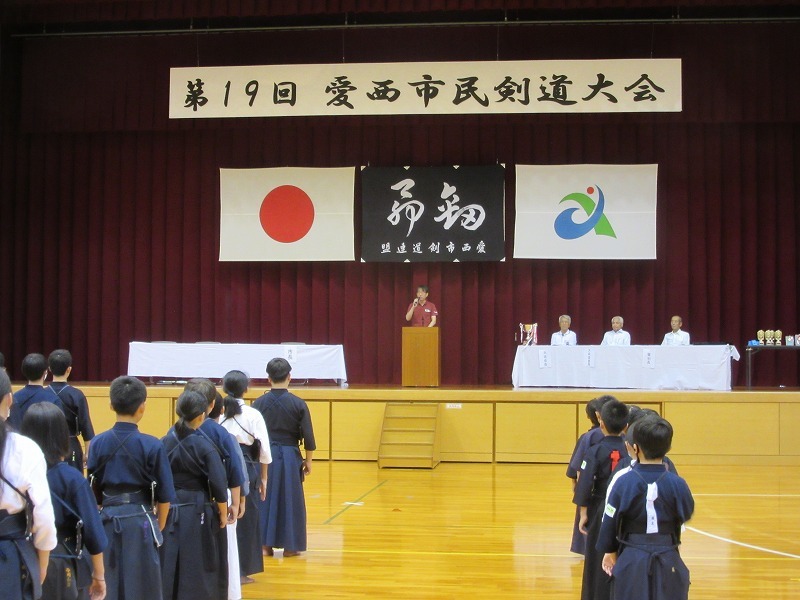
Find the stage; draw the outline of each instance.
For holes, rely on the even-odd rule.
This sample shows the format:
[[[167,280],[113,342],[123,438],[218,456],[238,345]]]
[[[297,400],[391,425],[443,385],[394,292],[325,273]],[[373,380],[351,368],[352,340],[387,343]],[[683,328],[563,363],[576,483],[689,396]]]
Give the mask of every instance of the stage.
[[[380,387],[364,385],[341,387],[332,385],[292,385],[291,390],[307,401],[312,413],[318,448],[315,459],[376,461],[386,402],[433,402],[443,404],[438,425],[441,445],[441,461],[478,462],[565,463],[569,460],[576,438],[589,427],[584,408],[588,399],[608,393],[625,402],[653,409],[669,419],[675,430],[672,457],[681,464],[712,465],[725,464],[778,465],[800,465],[800,438],[795,431],[800,420],[800,390],[770,389],[753,390],[737,389],[725,392],[525,388],[507,386],[474,386],[427,388]],[[141,425],[141,430],[161,438],[175,420],[174,404],[183,387],[171,385],[149,385],[147,410]],[[74,383],[86,393],[96,431],[103,431],[113,425],[114,415],[109,409],[108,384]],[[252,401],[267,389],[257,385],[248,392],[247,399]]]

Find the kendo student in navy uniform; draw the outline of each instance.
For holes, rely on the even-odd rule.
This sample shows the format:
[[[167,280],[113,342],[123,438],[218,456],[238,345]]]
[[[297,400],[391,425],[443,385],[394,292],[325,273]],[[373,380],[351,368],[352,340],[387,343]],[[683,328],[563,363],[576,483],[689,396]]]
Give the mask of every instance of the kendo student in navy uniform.
[[[621,435],[627,424],[628,418],[628,406],[615,398],[605,403],[600,412],[600,427],[604,437],[595,445],[588,449],[583,460],[573,499],[574,503],[580,507],[581,515],[579,528],[586,536],[585,556],[584,560],[581,596],[582,600],[601,600],[608,597],[608,577],[602,570],[602,557],[595,549],[600,526],[607,487],[617,463],[626,455],[626,448]]]
[[[193,378],[186,383],[184,390],[200,393],[206,400],[205,418],[198,429],[199,434],[208,438],[216,448],[223,462],[226,474],[228,488],[230,492],[230,502],[227,509],[227,526],[235,528],[236,521],[242,516],[244,509],[243,486],[246,482],[242,454],[236,439],[210,415],[216,404],[218,393],[213,383],[206,378]],[[217,532],[217,545],[219,569],[218,583],[222,592],[221,597],[225,597],[229,588],[229,576],[236,579],[235,585],[239,585],[239,574],[238,563],[231,565],[228,559],[228,537],[227,527]],[[220,410],[223,401],[220,396]]]
[[[40,402],[51,402],[63,410],[63,406],[57,396],[53,395],[51,391],[44,388],[44,380],[46,376],[48,367],[45,357],[41,354],[33,353],[28,355],[23,359],[21,371],[28,384],[13,394],[13,402],[8,422],[15,430],[19,432],[25,412],[33,405]]]
[[[55,520],[47,480],[45,458],[39,447],[32,440],[10,430],[6,424],[12,402],[11,383],[5,370],[0,370],[0,590],[3,600],[38,600],[42,593],[41,585],[46,575],[50,552],[57,544]]]
[[[682,525],[692,517],[695,503],[687,483],[665,465],[663,460],[671,445],[673,431],[669,422],[659,416],[648,416],[634,424],[632,446],[637,458],[631,468],[617,479],[610,491],[596,548],[604,554],[602,564],[606,573],[612,576],[611,597],[615,600],[687,600],[690,581],[688,569],[681,558],[678,550]]]
[[[49,369],[53,377],[53,381],[48,388],[61,402],[69,431],[70,452],[66,455],[66,462],[82,472],[85,464],[83,448],[78,436],[82,437],[88,451],[91,439],[95,436],[89,412],[87,399],[82,391],[72,386],[67,382],[72,370],[72,357],[70,351],[63,349],[57,349],[50,353],[48,360]]]
[[[51,552],[47,575],[43,587],[43,597],[49,600],[73,600],[79,598],[104,598],[106,594],[103,554],[108,542],[91,488],[82,473],[71,467],[64,459],[70,451],[69,432],[65,415],[53,404],[44,401],[29,408],[23,420],[21,433],[36,442],[43,452],[48,465],[47,474],[55,517],[58,541],[56,548]]]
[[[162,440],[172,470],[176,500],[171,506],[170,518],[164,533],[164,543],[160,549],[163,597],[172,600],[227,600],[227,575],[224,591],[219,584],[220,571],[227,571],[227,564],[220,565],[218,549],[220,529],[226,526],[228,518],[227,493],[227,477],[220,453],[208,437],[199,433],[199,427],[204,420],[208,402],[202,394],[194,391],[184,391],[177,400],[176,411],[179,419]]]
[[[252,406],[264,417],[270,437],[272,460],[268,467],[268,481],[266,499],[260,506],[264,550],[267,555],[273,555],[275,547],[284,548],[283,557],[295,556],[307,549],[306,510],[303,487],[304,477],[311,473],[313,452],[316,447],[310,412],[304,401],[288,391],[291,366],[285,358],[273,358],[266,366],[271,390],[256,400]],[[305,452],[305,459],[301,454],[299,445],[302,440]]]
[[[158,549],[162,542],[162,531],[166,525],[170,506],[175,494],[172,475],[163,446],[157,438],[139,432],[137,425],[145,413],[147,391],[145,385],[136,377],[122,376],[114,380],[110,387],[111,408],[116,412],[116,422],[112,429],[95,436],[88,456],[87,469],[97,501],[101,506],[101,517],[109,542],[108,551],[104,553],[104,558],[108,600],[158,598],[162,596],[161,573]]]
[[[572,480],[572,486],[573,494],[576,486],[581,465],[587,449],[599,442],[604,437],[599,424],[599,413],[604,403],[614,397],[606,395],[590,400],[585,407],[586,414],[591,424],[589,430],[579,436],[566,470],[566,476]],[[581,555],[585,554],[585,535],[579,530],[580,516],[580,507],[576,507],[570,551]]]

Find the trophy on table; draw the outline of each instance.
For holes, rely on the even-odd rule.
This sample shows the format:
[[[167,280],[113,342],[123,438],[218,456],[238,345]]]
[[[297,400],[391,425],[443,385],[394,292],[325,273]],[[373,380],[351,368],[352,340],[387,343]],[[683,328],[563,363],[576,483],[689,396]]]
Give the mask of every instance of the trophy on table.
[[[782,345],[782,338],[783,332],[780,330],[776,330],[774,331],[775,341],[775,345]]]
[[[537,328],[538,330],[538,323],[528,324],[519,323],[520,333],[520,345],[530,346],[531,345],[537,345],[538,341]]]
[[[759,329],[756,335],[759,345],[765,345],[765,331],[761,329]]]
[[[774,330],[771,330],[767,329],[765,331],[766,345],[774,345],[775,342],[774,337]]]

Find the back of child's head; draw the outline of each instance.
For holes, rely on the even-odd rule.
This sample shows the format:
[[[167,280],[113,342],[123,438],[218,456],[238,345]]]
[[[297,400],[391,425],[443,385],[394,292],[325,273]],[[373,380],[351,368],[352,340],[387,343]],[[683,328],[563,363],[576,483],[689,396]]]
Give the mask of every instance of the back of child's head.
[[[611,396],[611,399],[605,402],[602,407],[600,413],[600,418],[604,425],[607,433],[611,435],[619,435],[624,429],[628,422],[628,407],[622,402]]]
[[[244,394],[247,390],[249,385],[249,378],[246,374],[239,370],[231,370],[223,378],[223,391],[230,396],[237,398],[242,398]]]
[[[204,415],[208,406],[208,402],[203,394],[196,391],[184,391],[178,398],[176,402],[176,413],[179,418],[175,425],[175,430],[179,437],[183,438],[192,433],[192,428],[187,424],[201,415]]]
[[[586,414],[589,419],[594,427],[599,427],[599,422],[597,416],[597,412],[599,412],[598,398],[595,398],[589,401],[588,401],[585,408]]]
[[[146,387],[142,381],[135,377],[129,376],[121,376],[112,381],[110,388],[110,398],[112,408],[118,415],[133,416],[142,404],[146,401],[147,393]]]
[[[640,414],[641,414],[642,410],[639,406],[635,405],[628,404],[628,419],[627,423],[628,427],[638,419]]]
[[[52,403],[48,402],[40,402],[30,407],[25,413],[20,429],[20,433],[36,442],[41,449],[49,466],[59,463],[69,452],[69,432],[65,416],[62,410]]]
[[[217,393],[215,386],[211,381],[205,378],[192,378],[185,384],[184,391],[191,391],[199,393],[204,396],[207,402],[207,405],[211,405],[214,401]]]
[[[633,434],[633,441],[648,460],[662,458],[670,451],[673,434],[673,429],[670,423],[665,419],[659,416],[648,415],[636,422]]]
[[[225,418],[232,418],[243,412],[237,400],[243,397],[249,386],[249,377],[241,371],[237,370],[231,370],[223,378],[223,390],[227,395],[223,401]]]
[[[209,419],[217,420],[222,413],[223,408],[224,404],[224,400],[222,396],[219,391],[215,389],[215,402],[213,407],[209,413],[208,416]]]
[[[268,377],[273,383],[277,383],[279,384],[285,382],[291,371],[291,364],[284,358],[273,358],[268,363],[266,369]]]
[[[50,353],[48,360],[49,369],[53,375],[59,377],[63,376],[72,365],[72,357],[70,352],[65,349],[57,349]]]
[[[42,354],[34,353],[26,355],[23,360],[21,369],[23,375],[27,381],[37,381],[42,379],[47,369],[47,362],[45,358]]]
[[[10,378],[5,370],[0,370],[0,400],[2,400],[7,394],[11,393],[12,389]]]

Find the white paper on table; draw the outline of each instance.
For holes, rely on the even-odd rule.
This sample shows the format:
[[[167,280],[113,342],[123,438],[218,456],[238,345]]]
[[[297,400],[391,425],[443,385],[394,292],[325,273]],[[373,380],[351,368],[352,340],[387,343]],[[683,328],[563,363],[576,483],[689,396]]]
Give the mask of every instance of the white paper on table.
[[[594,347],[585,347],[584,365],[590,368],[595,368],[596,353]]]
[[[655,352],[650,348],[646,347],[642,349],[642,368],[648,368],[655,369]]]
[[[539,368],[552,368],[552,358],[551,353],[549,348],[539,348]]]

